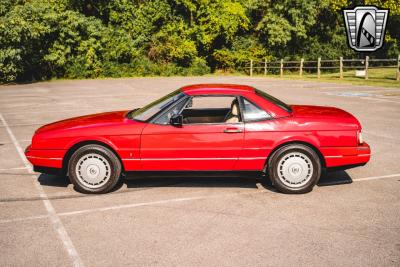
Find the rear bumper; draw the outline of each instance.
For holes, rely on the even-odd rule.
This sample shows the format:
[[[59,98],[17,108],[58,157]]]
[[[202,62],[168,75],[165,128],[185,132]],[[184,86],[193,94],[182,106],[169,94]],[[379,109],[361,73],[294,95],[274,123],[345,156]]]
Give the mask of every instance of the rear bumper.
[[[371,154],[370,146],[364,142],[363,144],[355,147],[327,147],[321,148],[321,152],[325,159],[326,167],[330,168],[331,167],[335,167],[351,165],[364,165],[370,160]]]
[[[56,168],[62,168],[62,163],[66,150],[41,150],[31,149],[31,146],[28,146],[25,151],[25,155],[26,157],[32,165],[37,166]]]

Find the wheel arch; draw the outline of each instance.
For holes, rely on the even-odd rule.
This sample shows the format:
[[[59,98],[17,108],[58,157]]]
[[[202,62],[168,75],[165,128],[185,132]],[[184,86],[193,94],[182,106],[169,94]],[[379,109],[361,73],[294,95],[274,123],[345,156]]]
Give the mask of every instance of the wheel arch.
[[[120,156],[113,147],[106,143],[98,140],[83,140],[85,141],[80,141],[71,146],[68,150],[64,156],[62,163],[62,173],[66,175],[68,171],[68,164],[71,157],[75,151],[82,147],[86,145],[99,145],[105,147],[115,154],[116,156],[119,160],[121,164],[122,172],[124,172],[124,166],[122,160]]]
[[[265,164],[265,166],[267,166],[269,161],[274,153],[279,149],[287,145],[298,144],[304,145],[310,148],[315,151],[319,158],[321,163],[321,167],[324,168],[326,168],[326,164],[324,156],[322,154],[318,148],[314,145],[309,142],[297,140],[290,140],[292,141],[288,141],[281,143],[275,147],[273,149],[269,154],[267,157]]]

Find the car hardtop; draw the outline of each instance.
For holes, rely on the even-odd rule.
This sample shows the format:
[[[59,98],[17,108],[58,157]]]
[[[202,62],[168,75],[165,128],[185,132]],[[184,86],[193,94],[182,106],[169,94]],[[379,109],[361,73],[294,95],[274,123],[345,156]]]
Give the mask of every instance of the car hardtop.
[[[227,84],[193,84],[195,85],[190,85],[180,88],[181,91],[188,95],[206,95],[210,94],[215,95],[229,95],[234,94],[232,95],[243,93],[253,93],[255,92],[255,88],[250,86],[245,85]]]

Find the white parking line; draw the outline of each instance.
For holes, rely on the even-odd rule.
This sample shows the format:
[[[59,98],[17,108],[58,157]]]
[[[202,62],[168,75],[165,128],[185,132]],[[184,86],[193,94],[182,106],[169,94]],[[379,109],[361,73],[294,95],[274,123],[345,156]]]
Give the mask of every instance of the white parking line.
[[[89,209],[79,210],[69,212],[65,212],[57,213],[58,216],[71,216],[99,212],[114,210],[124,209],[131,208],[156,205],[162,204],[183,202],[190,201],[208,199],[233,196],[242,195],[251,195],[255,194],[264,193],[268,191],[260,188],[256,191],[248,192],[244,192],[225,194],[218,194],[212,195],[191,197],[181,198],[177,198],[146,202],[126,204],[120,205],[115,205],[106,207]],[[0,224],[7,223],[23,221],[28,220],[33,220],[47,218],[50,216],[48,215],[39,215],[37,216],[32,216],[19,218],[7,219],[0,220]]]
[[[59,237],[63,243],[74,266],[84,266],[67,232],[55,210],[48,198],[42,187],[38,181],[36,176],[32,175],[35,185],[46,209],[53,226],[54,230],[58,233]],[[20,157],[27,169],[29,173],[33,174],[34,173],[28,161],[25,156],[22,148],[16,138],[11,129],[8,125],[2,114],[0,112],[0,118],[16,149]]]
[[[10,144],[14,144],[12,142],[8,142],[0,141],[0,144],[4,145],[8,144],[6,145]],[[31,142],[31,139],[21,139],[23,140],[19,140],[19,142]],[[2,126],[1,124],[0,127]]]
[[[49,122],[43,122],[41,123],[33,123],[25,124],[27,123],[22,124],[18,124],[4,125],[5,124],[1,125],[0,126],[1,127],[5,127],[5,128],[9,127],[13,127],[28,126],[34,126],[47,124]]]
[[[27,169],[27,167],[17,167],[13,168],[6,168],[0,169],[0,171],[4,171],[17,170]]]
[[[17,222],[30,220],[43,219],[51,217],[48,215],[36,215],[38,216],[33,216],[18,218],[8,219],[4,219],[0,220],[0,224],[8,223],[12,223]],[[1,202],[4,203],[6,202]]]
[[[150,206],[152,205],[163,204],[181,202],[197,200],[209,199],[214,198],[234,196],[241,195],[246,195],[246,194],[250,195],[260,193],[265,193],[267,190],[258,190],[255,192],[246,192],[227,194],[221,194],[209,196],[202,196],[182,198],[169,199],[157,201],[140,203],[127,204],[121,205],[117,205],[99,208],[80,210],[68,212],[58,213],[59,216],[68,216],[89,213],[107,211],[112,210],[116,210],[130,208],[145,206]]]
[[[375,176],[371,177],[359,178],[351,179],[356,182],[363,181],[375,180],[382,179],[397,177],[400,177],[400,173],[398,173],[396,174],[387,175],[381,176]]]
[[[256,185],[257,189],[262,190],[266,189],[261,185],[263,184],[260,183],[256,183]]]
[[[55,214],[58,216],[72,216],[91,213],[98,212],[102,212],[106,211],[123,209],[147,206],[162,204],[183,202],[190,201],[223,197],[235,196],[240,195],[251,195],[255,194],[269,192],[262,186],[261,182],[256,184],[258,190],[250,192],[243,192],[227,194],[222,194],[203,196],[180,198],[168,199],[156,201],[137,203],[110,206],[106,207],[90,209],[79,210],[68,212],[63,212]],[[44,219],[49,217],[52,215],[48,214],[49,215],[42,215],[26,217],[0,220],[0,224],[6,223],[10,223],[28,220]],[[396,174],[381,176],[377,176],[361,178],[356,178],[352,181],[359,182],[373,180],[392,178],[396,177],[400,177],[400,173]],[[324,183],[324,185],[334,184],[338,183]]]

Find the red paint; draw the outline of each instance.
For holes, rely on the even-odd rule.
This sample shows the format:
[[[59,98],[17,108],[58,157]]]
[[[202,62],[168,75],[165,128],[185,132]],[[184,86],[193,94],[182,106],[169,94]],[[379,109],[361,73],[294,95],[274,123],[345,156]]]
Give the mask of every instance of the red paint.
[[[230,124],[196,124],[177,127],[170,125],[160,125],[136,121],[126,118],[127,111],[110,112],[73,118],[46,125],[38,129],[32,139],[32,145],[27,148],[26,155],[29,161],[35,166],[61,168],[64,157],[69,149],[83,142],[96,142],[105,144],[114,150],[122,161],[125,171],[154,170],[262,170],[270,153],[279,146],[289,142],[301,142],[310,144],[318,150],[323,157],[327,167],[366,163],[370,158],[370,147],[365,143],[357,144],[357,131],[361,131],[361,125],[355,117],[344,111],[333,107],[303,106],[293,105],[290,113],[257,95],[251,86],[210,84],[188,86],[181,89],[186,95],[224,95],[243,96],[271,114],[273,118],[265,121]]]

